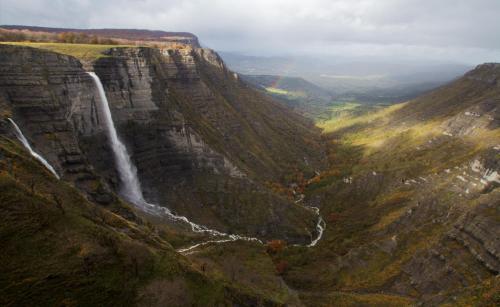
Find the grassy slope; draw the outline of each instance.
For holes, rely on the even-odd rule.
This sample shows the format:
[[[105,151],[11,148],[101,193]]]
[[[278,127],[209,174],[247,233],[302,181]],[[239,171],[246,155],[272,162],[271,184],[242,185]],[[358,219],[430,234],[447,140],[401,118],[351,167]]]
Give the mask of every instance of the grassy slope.
[[[17,143],[2,137],[0,143],[0,214],[2,221],[0,232],[3,253],[0,257],[0,305],[90,305],[109,306],[115,305],[180,306],[219,306],[237,303],[243,306],[255,304],[279,304],[292,300],[292,296],[275,275],[273,265],[261,246],[243,242],[235,242],[228,245],[216,245],[199,254],[194,254],[190,262],[175,252],[169,243],[158,237],[156,229],[149,223],[137,225],[86,201],[80,193],[68,184],[57,180],[35,160],[30,157]],[[237,283],[231,276],[234,269],[237,274]],[[254,274],[249,284],[248,273]],[[61,206],[56,205],[55,197],[60,201]],[[245,253],[239,253],[241,244]],[[208,269],[200,269],[203,263]]]
[[[80,44],[58,43],[45,43],[23,42],[1,42],[1,44],[5,44],[25,46],[47,50],[67,55],[73,56],[81,60],[85,61],[89,61],[97,59],[106,56],[102,53],[110,48],[125,47],[133,47],[126,45],[109,45],[87,44]]]
[[[276,302],[280,304],[289,304],[292,306],[300,304],[297,294],[286,285],[277,271],[275,265],[263,246],[247,242],[236,241],[222,245],[212,245],[205,248],[196,253],[189,255],[190,260],[199,268],[205,270],[207,274],[213,278],[221,279],[235,287],[242,292],[247,293]]]
[[[426,250],[440,241],[449,224],[430,223],[411,226],[416,228],[397,235],[397,247],[389,253],[381,251],[377,246],[391,241],[391,227],[407,213],[409,206],[419,201],[436,202],[444,207],[467,202],[448,192],[447,188],[451,183],[442,178],[438,180],[435,186],[421,190],[417,187],[398,184],[402,178],[418,178],[422,176],[431,176],[453,166],[467,163],[475,156],[497,144],[500,139],[500,130],[478,129],[471,135],[451,138],[442,135],[444,121],[472,105],[498,95],[496,89],[482,88],[464,79],[454,84],[409,103],[400,104],[358,116],[348,116],[321,123],[330,146],[329,151],[330,169],[312,181],[307,192],[310,197],[321,197],[323,201],[322,213],[328,225],[324,238],[316,250],[298,251],[289,251],[288,259],[291,269],[285,278],[291,286],[302,290],[301,297],[305,302],[314,305],[342,304],[356,305],[360,295],[384,292],[394,279],[400,278],[402,266],[420,251]],[[401,297],[387,295],[376,298],[382,305],[389,304],[402,305]],[[355,184],[345,184],[341,179],[353,176]],[[324,295],[335,291],[344,293],[332,301],[332,295]],[[479,265],[469,254],[470,262],[472,267]],[[433,212],[429,209],[429,216],[439,216],[439,211]],[[405,298],[412,300],[417,293]],[[466,277],[474,271],[463,272]],[[344,259],[338,263],[339,255]]]
[[[87,201],[76,189],[64,182],[56,180],[42,165],[35,160],[16,142],[4,137],[0,137],[0,231],[2,253],[0,257],[0,305],[48,305],[115,306],[119,305],[176,306],[223,306],[237,303],[243,306],[258,304],[281,304],[298,301],[296,296],[286,287],[275,273],[273,264],[262,246],[244,242],[235,242],[224,245],[213,245],[202,252],[191,255],[189,260],[179,255],[162,237],[177,240],[176,233],[167,235],[148,222],[142,225],[131,222]]]
[[[29,156],[17,143],[3,137],[0,141],[0,213],[2,221],[0,228],[2,251],[0,258],[0,305],[102,305],[160,304],[173,299],[180,304],[211,305],[228,301],[227,288],[220,282],[211,281],[191,267],[187,261],[175,252],[169,244],[158,237],[148,224],[138,225],[90,203],[76,190],[65,182],[58,181],[36,161]]]
[[[303,93],[301,92],[293,92],[282,89],[277,88],[273,87],[266,87],[265,90],[271,93],[285,95],[290,95],[292,96],[297,93],[298,96],[298,93]],[[303,96],[304,94],[300,95]]]

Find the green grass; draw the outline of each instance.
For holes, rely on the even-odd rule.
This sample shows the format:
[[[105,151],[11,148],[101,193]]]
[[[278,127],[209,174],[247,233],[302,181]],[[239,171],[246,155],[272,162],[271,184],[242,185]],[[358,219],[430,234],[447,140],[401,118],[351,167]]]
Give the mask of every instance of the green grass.
[[[127,47],[136,47],[131,45],[110,45],[88,44],[80,44],[58,43],[47,43],[25,42],[2,42],[1,44],[24,46],[47,50],[63,54],[72,56],[84,61],[90,61],[98,59],[106,56],[102,53],[110,48]]]
[[[285,95],[289,95],[290,92],[286,90],[278,88],[272,87],[265,87],[266,91],[273,94]]]
[[[306,93],[302,91],[287,91],[289,90],[273,87],[266,87],[265,89],[268,93],[278,95],[286,96],[287,99],[293,99],[291,100],[298,99],[303,99],[307,97]]]
[[[365,106],[355,103],[346,103],[333,106],[331,110],[331,117],[328,119],[317,123],[318,126],[324,130],[324,133],[329,133],[337,131],[341,129],[355,126],[368,125],[376,123],[379,125],[388,119],[389,116],[395,111],[403,107],[406,104],[398,104],[383,108],[369,106]]]
[[[363,106],[362,105],[358,103],[354,102],[340,102],[334,101],[330,107],[328,111],[328,118],[325,118],[321,121],[332,121],[342,117],[351,116],[353,115],[352,112],[357,109],[358,109]]]

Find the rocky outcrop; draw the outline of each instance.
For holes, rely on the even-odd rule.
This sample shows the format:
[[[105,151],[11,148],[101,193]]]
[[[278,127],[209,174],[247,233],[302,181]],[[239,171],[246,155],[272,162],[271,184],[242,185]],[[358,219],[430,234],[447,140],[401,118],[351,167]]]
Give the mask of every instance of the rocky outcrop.
[[[468,79],[485,83],[490,85],[494,85],[498,84],[498,80],[500,79],[500,63],[487,63],[479,65],[474,69],[469,72],[464,76]]]
[[[498,236],[499,230],[495,215],[499,203],[496,199],[492,204],[487,202],[479,205],[460,221],[456,223],[451,231],[436,244],[430,248],[415,255],[402,268],[403,273],[393,285],[393,290],[401,294],[412,293],[418,293],[420,300],[426,304],[439,304],[449,297],[449,293],[453,293],[456,289],[465,288],[478,284],[499,272],[499,243]]]
[[[500,108],[498,107],[500,104],[500,99],[497,97],[496,97],[483,100],[454,116],[443,123],[443,134],[450,136],[462,136],[473,135],[481,131],[481,129],[490,129],[492,130],[500,127]]]
[[[483,204],[470,213],[461,221],[457,224],[449,236],[457,241],[469,250],[472,255],[487,268],[496,274],[500,273],[500,237],[497,235],[500,234],[500,226],[498,222],[495,218],[496,212],[500,204],[497,199],[496,203],[487,204]]]

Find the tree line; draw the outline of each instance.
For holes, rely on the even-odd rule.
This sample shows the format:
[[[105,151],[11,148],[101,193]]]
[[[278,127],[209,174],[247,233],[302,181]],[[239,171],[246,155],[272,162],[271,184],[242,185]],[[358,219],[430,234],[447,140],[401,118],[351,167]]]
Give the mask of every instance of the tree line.
[[[53,42],[60,43],[83,44],[96,44],[115,45],[120,43],[110,38],[102,37],[95,35],[90,35],[85,33],[69,32],[54,33],[44,32],[38,32],[26,30],[14,30],[0,29],[0,41],[9,42]]]

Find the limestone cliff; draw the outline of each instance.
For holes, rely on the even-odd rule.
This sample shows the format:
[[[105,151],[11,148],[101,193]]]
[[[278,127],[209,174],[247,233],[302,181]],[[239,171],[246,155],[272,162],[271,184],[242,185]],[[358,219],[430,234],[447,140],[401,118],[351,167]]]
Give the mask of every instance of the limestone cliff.
[[[79,137],[80,133],[95,133],[97,128],[98,115],[94,92],[94,86],[79,61],[72,57],[31,48],[2,46],[0,48],[0,98],[3,116],[10,115],[15,118],[22,130],[26,132],[29,139],[35,146],[66,180],[73,182],[87,193],[93,200],[103,204],[108,204],[115,198],[95,173],[92,166],[88,163],[87,158],[81,150]]]
[[[315,221],[313,214],[287,199],[268,190],[264,184],[265,180],[286,182],[284,175],[294,169],[309,174],[321,166],[319,137],[309,122],[275,102],[253,91],[235,77],[213,51],[194,48],[163,50],[148,48],[114,48],[92,63],[92,67],[99,76],[104,86],[119,134],[125,141],[139,172],[139,176],[147,199],[164,205],[196,221],[225,231],[259,236],[265,238],[282,238],[297,242],[307,242],[311,237]],[[67,180],[74,182],[96,200],[109,203],[114,196],[107,187],[117,191],[120,184],[113,166],[113,159],[104,134],[95,87],[79,61],[73,57],[35,49],[1,45],[0,50],[0,98],[33,143]]]

